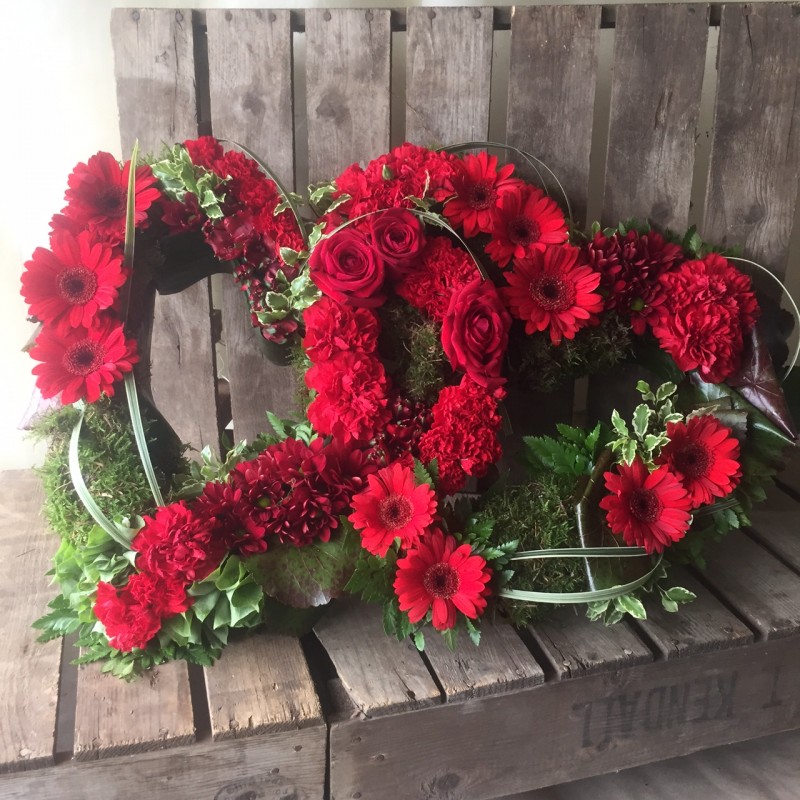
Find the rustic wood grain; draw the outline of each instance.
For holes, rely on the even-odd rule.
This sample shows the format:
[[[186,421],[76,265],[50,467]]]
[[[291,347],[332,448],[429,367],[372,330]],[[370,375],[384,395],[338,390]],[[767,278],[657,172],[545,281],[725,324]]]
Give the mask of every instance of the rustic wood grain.
[[[600,6],[514,7],[511,25],[511,40],[507,122],[507,142],[543,160],[555,173],[564,186],[579,228],[585,227],[589,184],[590,157],[597,71],[597,49],[601,11]],[[559,203],[564,202],[553,192]]]
[[[749,531],[751,536],[795,570],[800,572],[800,502],[776,488],[768,492],[767,502],[750,514],[752,525]]]
[[[128,683],[108,674],[101,673],[100,664],[85,665],[79,669],[75,726],[74,758],[79,761],[133,754],[191,743],[195,738],[191,698],[186,663],[181,661],[162,665],[140,679]]]
[[[407,13],[406,102],[406,135],[408,140],[431,148],[471,141],[484,141],[488,138],[493,36],[493,9],[489,7],[475,8],[409,8]]]
[[[3,472],[0,488],[0,599],[3,609],[3,646],[0,655],[0,684],[3,688],[0,704],[0,773],[36,768],[53,762],[53,756],[59,684],[61,640],[39,645],[35,641],[39,634],[31,628],[32,622],[46,612],[49,599],[55,594],[45,573],[49,568],[49,559],[58,547],[58,538],[48,531],[41,515],[43,493],[40,479],[29,471]]]
[[[314,632],[324,647],[353,703],[365,717],[369,717],[415,709],[441,703],[441,694],[413,644],[392,639],[383,632],[380,607],[353,603],[341,603],[329,611],[315,627]]]
[[[459,700],[512,691],[544,682],[544,672],[534,659],[512,626],[500,623],[494,624],[485,621],[481,626],[481,642],[477,647],[462,633],[459,637],[456,651],[450,651],[442,637],[432,631],[426,638],[425,656],[434,670],[439,683],[444,690],[447,701]]]
[[[721,245],[742,244],[745,255],[758,261],[781,276],[785,275],[789,243],[797,198],[800,157],[800,94],[797,87],[800,70],[800,16],[792,3],[727,4],[723,6],[720,31],[716,101],[703,230],[704,237]]]
[[[267,732],[287,730],[316,726],[324,728],[321,708],[299,640],[292,637],[264,634],[228,644],[214,667],[205,669],[206,685],[212,732],[215,740],[246,737]]]
[[[796,499],[800,501],[800,449],[796,445],[793,451],[789,458],[786,469],[775,478],[778,485]]]
[[[707,557],[708,569],[702,574],[705,581],[751,626],[758,632],[759,637],[769,639],[797,635],[800,630],[800,577],[742,532],[734,532],[727,535],[724,540],[708,549]]]
[[[612,671],[652,661],[654,656],[650,650],[624,622],[609,626],[587,620],[584,608],[563,607],[555,611],[543,621],[529,626],[529,630],[550,662],[558,679],[574,678],[601,672]]]
[[[659,227],[680,230],[687,228],[701,92],[707,44],[709,6],[700,4],[671,4],[667,5],[624,5],[617,8],[611,95],[611,108],[602,221],[611,225],[631,217],[646,218]]]
[[[134,139],[139,139],[141,153],[159,152],[162,143],[171,144],[197,135],[193,28],[190,11],[151,9],[116,9],[112,11],[111,32],[114,48],[122,153],[130,153]],[[178,294],[156,297],[151,348],[151,385],[154,402],[181,439],[198,450],[207,445],[219,450],[214,345],[210,326],[211,303],[209,281],[203,281]]]
[[[309,179],[312,183],[331,179],[354,161],[366,162],[389,149],[390,113],[390,70],[391,36],[389,10],[340,9],[310,10],[306,11],[308,153]]]

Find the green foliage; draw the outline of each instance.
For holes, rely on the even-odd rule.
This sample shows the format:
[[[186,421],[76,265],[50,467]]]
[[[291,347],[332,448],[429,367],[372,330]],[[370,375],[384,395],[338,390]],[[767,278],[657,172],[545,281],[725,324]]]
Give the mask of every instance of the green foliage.
[[[219,219],[224,216],[220,204],[224,199],[224,181],[212,172],[193,163],[187,149],[181,144],[176,144],[164,151],[160,160],[151,163],[153,173],[160,182],[160,188],[171,199],[183,203],[187,192],[196,196],[202,209],[209,219]]]
[[[346,592],[360,596],[363,601],[370,603],[383,603],[392,602],[395,598],[392,584],[397,556],[395,549],[388,550],[386,557],[382,558],[371,554],[362,548],[358,556],[352,576],[344,588]]]
[[[283,270],[278,270],[272,283],[272,290],[265,294],[264,301],[268,309],[254,312],[265,334],[277,334],[276,323],[292,315],[297,315],[318,300],[321,295],[319,290],[311,280],[307,265],[304,265],[297,276],[290,280]],[[291,265],[308,257],[308,251],[296,252],[286,248],[281,248],[281,257],[286,263]]]
[[[557,429],[561,438],[557,439],[547,436],[531,436],[523,437],[524,448],[521,457],[530,472],[534,476],[551,471],[559,475],[575,478],[591,474],[601,445],[601,425],[599,424],[590,432],[564,424],[558,424]]]

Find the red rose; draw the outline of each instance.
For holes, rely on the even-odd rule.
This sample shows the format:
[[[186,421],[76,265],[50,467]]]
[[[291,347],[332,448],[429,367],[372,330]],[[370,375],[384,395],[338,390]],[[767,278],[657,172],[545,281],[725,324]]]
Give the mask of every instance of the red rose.
[[[442,344],[453,368],[463,370],[477,384],[488,389],[498,388],[505,381],[500,376],[503,357],[507,347],[511,318],[492,283],[478,277],[453,294],[442,328]]]
[[[423,225],[418,217],[406,209],[395,208],[373,215],[370,219],[370,240],[375,250],[384,261],[388,269],[397,277],[407,270],[419,256],[425,245]]]
[[[384,263],[362,233],[351,228],[345,228],[328,238],[323,239],[314,249],[309,262],[312,279],[325,294],[340,302],[362,307],[376,307],[382,305],[386,297],[383,292],[384,276]]]

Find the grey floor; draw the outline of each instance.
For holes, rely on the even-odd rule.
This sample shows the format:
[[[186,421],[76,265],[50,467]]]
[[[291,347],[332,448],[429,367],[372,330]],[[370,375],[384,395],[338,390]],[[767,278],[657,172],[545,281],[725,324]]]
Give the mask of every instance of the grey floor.
[[[576,781],[556,787],[514,795],[499,800],[800,800],[800,730],[743,743],[713,749],[687,756],[604,776]]]

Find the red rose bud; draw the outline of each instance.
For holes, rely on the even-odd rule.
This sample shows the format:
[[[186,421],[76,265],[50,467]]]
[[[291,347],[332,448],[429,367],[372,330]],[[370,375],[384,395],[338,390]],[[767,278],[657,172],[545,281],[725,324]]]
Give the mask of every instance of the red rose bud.
[[[384,263],[362,233],[351,228],[344,228],[328,238],[323,239],[314,249],[309,261],[311,278],[322,292],[340,302],[360,307],[376,307],[382,305],[386,298],[383,288],[384,282]]]
[[[425,239],[423,225],[418,217],[406,209],[395,208],[373,215],[370,219],[369,238],[375,250],[383,260],[393,277],[400,277],[410,268],[419,257],[425,245]]]
[[[454,370],[462,370],[477,384],[488,389],[496,388],[505,382],[500,375],[504,355],[507,347],[511,318],[492,283],[478,277],[453,294],[442,326],[442,345]]]

